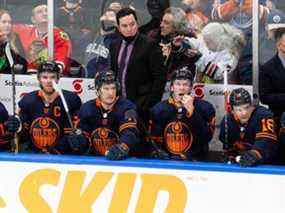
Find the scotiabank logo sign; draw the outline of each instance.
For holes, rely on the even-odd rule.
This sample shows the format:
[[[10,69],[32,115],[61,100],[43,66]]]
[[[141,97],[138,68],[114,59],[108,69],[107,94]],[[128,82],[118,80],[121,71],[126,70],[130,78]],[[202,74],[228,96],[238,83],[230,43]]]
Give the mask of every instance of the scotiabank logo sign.
[[[81,79],[77,79],[72,82],[72,83],[74,90],[77,94],[81,94],[83,91],[82,84],[83,80]]]
[[[17,81],[19,80],[15,81],[15,86],[20,87],[38,87],[38,83],[37,82],[29,81]],[[5,80],[5,86],[11,86],[13,85],[12,81],[9,80]]]

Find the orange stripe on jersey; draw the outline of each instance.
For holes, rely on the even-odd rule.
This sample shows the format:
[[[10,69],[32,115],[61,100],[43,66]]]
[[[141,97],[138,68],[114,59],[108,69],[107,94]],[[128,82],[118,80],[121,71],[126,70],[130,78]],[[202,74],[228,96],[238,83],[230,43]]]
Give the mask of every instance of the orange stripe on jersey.
[[[72,128],[64,128],[64,132],[65,134],[70,133],[72,132]]]
[[[265,138],[270,139],[276,141],[277,141],[277,136],[275,134],[265,133],[257,133],[256,135],[256,139],[260,139],[264,138],[267,139]]]
[[[4,126],[3,124],[0,124],[0,136],[1,136],[5,135]]]
[[[135,122],[127,122],[129,123],[125,123],[119,127],[119,132],[121,132],[126,129],[129,128],[137,128],[136,124],[137,125]]]
[[[152,136],[150,137],[152,141],[160,143],[163,143],[163,137],[161,136]]]

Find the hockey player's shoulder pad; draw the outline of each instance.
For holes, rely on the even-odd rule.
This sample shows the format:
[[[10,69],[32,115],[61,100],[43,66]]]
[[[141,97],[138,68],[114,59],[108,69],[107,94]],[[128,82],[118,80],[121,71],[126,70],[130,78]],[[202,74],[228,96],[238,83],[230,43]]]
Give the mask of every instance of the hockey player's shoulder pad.
[[[63,90],[63,94],[65,98],[69,108],[70,108],[71,112],[73,110],[79,110],[80,107],[82,103],[80,97],[75,93],[67,90]]]
[[[216,112],[215,109],[212,104],[207,101],[195,98],[194,102],[195,110],[196,111],[206,120],[208,120],[213,117],[215,117]]]
[[[97,114],[98,114],[97,111],[99,112],[97,108],[96,107],[96,101],[93,99],[92,99],[88,101],[83,104],[82,105],[79,112],[79,117],[80,119],[84,119],[88,117],[93,116]]]
[[[175,111],[175,107],[170,104],[169,104],[168,100],[167,100],[160,102],[153,106],[150,111],[152,116],[152,117],[156,117],[163,120],[166,118]]]
[[[35,90],[37,91],[33,91],[23,96],[19,102],[19,107],[21,108],[25,108],[23,107],[34,105],[32,104],[38,101],[38,94],[39,90]]]
[[[125,111],[129,109],[133,109],[136,110],[136,105],[134,103],[127,99],[121,98],[119,98],[119,99],[115,105],[116,110],[123,111]]]
[[[258,119],[267,118],[273,118],[273,114],[270,110],[263,106],[259,106],[256,108],[256,112],[255,113],[258,118]]]

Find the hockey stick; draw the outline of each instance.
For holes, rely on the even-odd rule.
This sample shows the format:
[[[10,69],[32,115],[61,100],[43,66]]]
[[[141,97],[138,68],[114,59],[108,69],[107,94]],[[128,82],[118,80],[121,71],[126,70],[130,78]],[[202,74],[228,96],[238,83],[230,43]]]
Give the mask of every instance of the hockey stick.
[[[69,109],[67,103],[63,94],[62,90],[58,84],[53,80],[52,83],[53,87],[55,90],[55,91],[59,93],[61,101],[62,101],[65,111],[66,112],[69,124],[73,132],[74,130],[75,132],[75,128],[73,124]]]
[[[5,47],[5,53],[7,58],[10,65],[11,71],[12,89],[12,112],[13,116],[16,116],[16,93],[15,76],[15,69],[14,60],[12,56],[10,44],[8,41]],[[12,149],[15,153],[18,153],[19,149],[19,144],[18,140],[17,133],[14,133],[14,137]]]
[[[230,149],[229,148],[228,133],[228,97],[229,93],[228,86],[228,74],[227,70],[225,71],[224,72],[224,86],[223,84],[224,90],[224,103],[225,115],[224,120],[225,136],[225,140],[223,145],[223,149],[226,150]],[[231,160],[227,160],[227,163],[230,164],[232,163]],[[224,156],[227,155],[227,152],[224,151]]]
[[[162,148],[159,147],[156,142],[152,140],[150,132],[148,131],[145,125],[143,120],[142,119],[138,117],[138,120],[140,124],[139,125],[144,133],[145,133],[146,139],[147,137],[148,143],[149,141],[151,145],[154,150],[158,155],[159,156],[164,159],[166,160],[171,159],[170,156],[166,156],[167,152],[163,151]]]

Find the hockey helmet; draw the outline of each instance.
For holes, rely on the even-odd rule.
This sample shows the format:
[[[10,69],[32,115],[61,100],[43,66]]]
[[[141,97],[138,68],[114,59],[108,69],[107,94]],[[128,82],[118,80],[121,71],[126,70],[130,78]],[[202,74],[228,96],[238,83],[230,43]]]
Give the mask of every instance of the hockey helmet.
[[[60,65],[54,61],[49,60],[47,61],[46,61],[40,64],[38,70],[38,78],[39,76],[42,72],[46,72],[55,73],[57,74],[57,78],[59,79],[60,69]]]
[[[251,96],[249,92],[243,88],[237,88],[232,91],[230,95],[230,105],[232,109],[234,107],[232,106],[237,106],[245,104],[252,104],[252,101]]]
[[[95,75],[95,88],[97,91],[98,92],[104,83],[105,84],[112,84],[114,83],[116,85],[117,93],[120,88],[120,86],[117,80],[116,79],[114,72],[110,70],[107,71],[99,72]]]
[[[192,85],[193,79],[193,75],[190,69],[186,66],[183,67],[179,68],[173,71],[173,72],[170,78],[171,83],[172,85],[175,80],[189,80]]]

